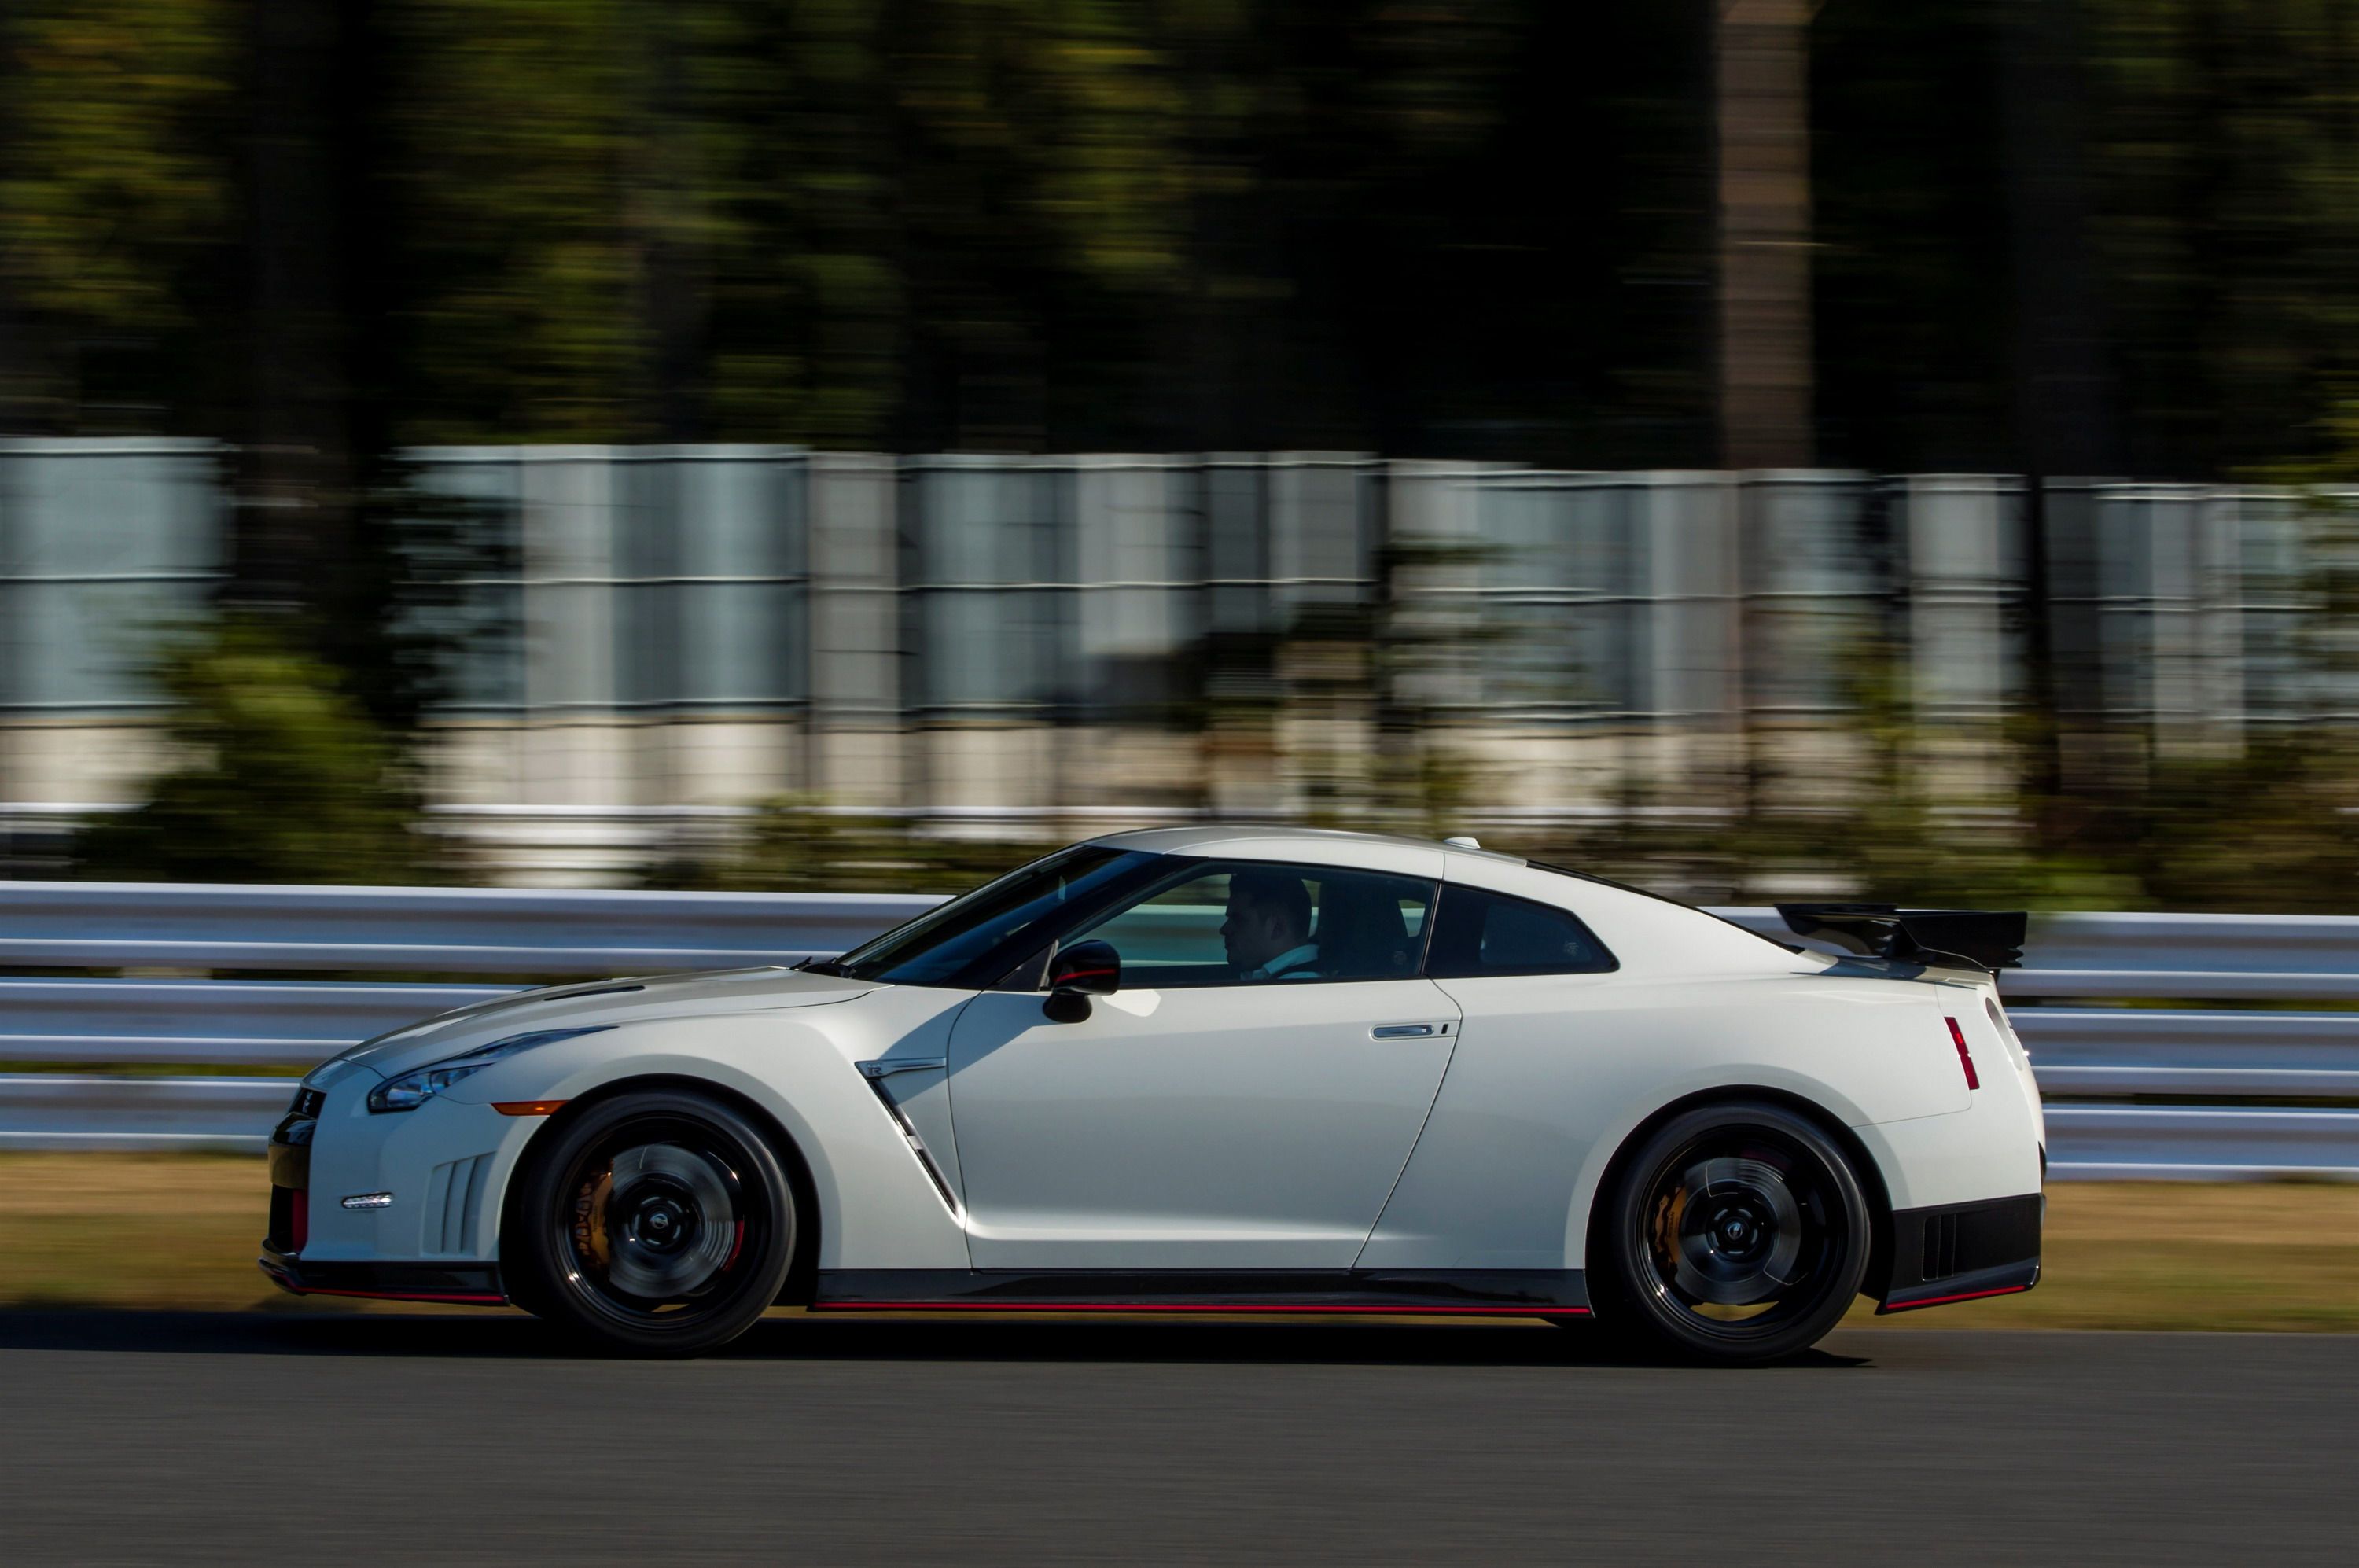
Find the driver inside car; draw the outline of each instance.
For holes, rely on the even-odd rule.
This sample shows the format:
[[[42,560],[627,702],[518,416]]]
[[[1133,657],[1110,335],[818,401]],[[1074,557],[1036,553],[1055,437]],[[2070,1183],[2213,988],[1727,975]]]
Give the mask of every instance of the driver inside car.
[[[1310,940],[1312,900],[1301,878],[1277,872],[1241,872],[1231,875],[1223,933],[1227,961],[1242,981],[1319,978],[1320,946]]]

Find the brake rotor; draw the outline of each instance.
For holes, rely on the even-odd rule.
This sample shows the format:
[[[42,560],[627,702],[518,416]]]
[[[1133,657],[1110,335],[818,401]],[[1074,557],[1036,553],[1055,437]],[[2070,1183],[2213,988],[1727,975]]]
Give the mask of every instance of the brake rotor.
[[[1797,1282],[1804,1227],[1800,1210],[1781,1170],[1765,1161],[1751,1158],[1720,1157],[1700,1161],[1682,1173],[1680,1187],[1658,1219],[1658,1251],[1665,1251],[1677,1288],[1691,1301],[1723,1306],[1751,1305],[1773,1300]]]
[[[730,1173],[706,1154],[670,1144],[650,1144],[628,1149],[614,1160],[603,1208],[610,1254],[604,1275],[611,1288],[643,1299],[658,1301],[690,1294],[709,1283],[734,1258],[739,1234]]]

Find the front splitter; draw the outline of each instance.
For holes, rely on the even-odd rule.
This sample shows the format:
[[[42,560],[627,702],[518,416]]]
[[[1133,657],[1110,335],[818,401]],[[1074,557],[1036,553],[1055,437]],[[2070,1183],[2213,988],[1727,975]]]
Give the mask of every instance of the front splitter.
[[[293,1294],[495,1306],[507,1303],[496,1264],[311,1261],[266,1247],[257,1260],[258,1267],[282,1289]]]

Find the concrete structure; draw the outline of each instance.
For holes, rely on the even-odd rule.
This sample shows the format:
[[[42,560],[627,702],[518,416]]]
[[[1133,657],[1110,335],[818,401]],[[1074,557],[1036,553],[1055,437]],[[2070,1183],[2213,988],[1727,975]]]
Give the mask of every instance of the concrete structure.
[[[2051,485],[2038,522],[2019,479],[1996,475],[1875,476],[1824,472],[1568,474],[1317,453],[897,457],[737,446],[428,449],[415,453],[422,484],[501,564],[473,578],[451,620],[456,699],[435,718],[435,800],[511,869],[594,879],[626,869],[669,834],[779,795],[952,822],[1043,813],[1067,827],[1190,813],[1318,815],[1445,768],[1473,815],[1698,808],[1810,799],[1856,773],[1867,712],[1913,717],[1939,793],[1964,804],[1996,798],[2008,782],[1994,741],[2025,692],[2034,629],[2082,716],[2149,728],[2159,751],[2236,746],[2249,727],[2340,711],[2348,677],[2321,624],[2348,517],[2280,493],[2089,483]],[[0,442],[0,825],[35,835],[81,807],[132,800],[158,763],[156,692],[141,672],[159,637],[202,614],[226,553],[218,450],[199,442]]]

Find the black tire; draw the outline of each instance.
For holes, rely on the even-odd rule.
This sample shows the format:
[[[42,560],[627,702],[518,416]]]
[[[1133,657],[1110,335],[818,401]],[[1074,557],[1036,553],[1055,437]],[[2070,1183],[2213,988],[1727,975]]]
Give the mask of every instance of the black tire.
[[[502,1261],[515,1302],[605,1347],[641,1356],[689,1356],[715,1348],[744,1334],[778,1297],[794,1258],[799,1231],[793,1189],[764,1127],[723,1099],[690,1091],[664,1089],[625,1094],[596,1104],[559,1127],[527,1161],[503,1238]]]
[[[1871,1215],[1851,1160],[1819,1125],[1791,1109],[1769,1102],[1734,1102],[1702,1105],[1672,1117],[1632,1154],[1610,1194],[1596,1250],[1597,1307],[1601,1325],[1687,1357],[1725,1364],[1761,1363],[1791,1356],[1812,1345],[1839,1322],[1859,1292],[1870,1256]]]

